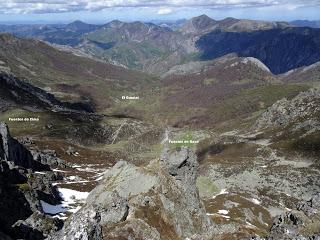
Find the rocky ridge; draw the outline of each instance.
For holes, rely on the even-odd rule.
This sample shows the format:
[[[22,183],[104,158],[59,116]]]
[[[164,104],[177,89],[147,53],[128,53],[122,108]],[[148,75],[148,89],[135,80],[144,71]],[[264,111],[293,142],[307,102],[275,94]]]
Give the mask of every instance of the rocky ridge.
[[[320,88],[314,88],[307,91],[301,93],[295,97],[291,100],[285,99],[285,98],[278,101],[269,108],[261,116],[257,121],[254,128],[261,129],[271,127],[285,127],[290,124],[294,122],[299,121],[307,122],[311,123],[313,118],[316,122],[320,108]]]

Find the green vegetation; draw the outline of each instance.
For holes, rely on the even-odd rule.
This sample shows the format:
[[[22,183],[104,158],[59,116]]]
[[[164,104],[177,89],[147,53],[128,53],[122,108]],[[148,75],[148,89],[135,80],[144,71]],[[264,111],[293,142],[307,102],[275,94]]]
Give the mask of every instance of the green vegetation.
[[[21,183],[23,184],[19,184],[15,185],[17,186],[19,190],[24,191],[30,191],[31,189],[30,185],[27,183]]]
[[[210,85],[214,84],[218,82],[218,80],[214,78],[207,78],[203,80],[204,85]]]
[[[185,132],[183,132],[177,135],[172,139],[170,140],[172,141],[171,143],[169,142],[170,145],[169,145],[171,149],[178,149],[182,147],[189,147],[193,149],[195,149],[196,148],[198,143],[199,143],[199,139],[195,136],[193,132],[189,131]]]
[[[285,97],[290,99],[297,95],[300,92],[308,89],[308,86],[302,85],[282,85],[270,85],[249,89],[245,89],[234,95],[224,101],[215,104],[210,113],[210,116],[218,122],[240,117],[245,118],[251,116],[256,112],[267,108],[277,101]]]
[[[184,64],[192,61],[199,61],[201,59],[202,53],[200,52],[196,52],[188,54],[184,56],[183,57],[183,58],[180,64]]]
[[[219,192],[219,190],[215,184],[208,178],[204,176],[199,176],[196,181],[196,185],[198,189],[199,193],[201,197],[206,197],[210,198]]]
[[[285,140],[277,144],[278,147],[283,148],[288,150],[292,150],[296,151],[296,150],[312,152],[319,152],[320,150],[320,134],[319,132],[315,132],[306,136],[296,138],[287,140]]]

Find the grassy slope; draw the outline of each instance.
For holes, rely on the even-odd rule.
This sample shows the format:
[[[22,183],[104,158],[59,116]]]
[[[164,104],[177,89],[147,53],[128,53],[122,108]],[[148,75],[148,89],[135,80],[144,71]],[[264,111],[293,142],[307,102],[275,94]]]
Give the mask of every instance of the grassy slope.
[[[17,76],[22,78],[39,87],[45,87],[59,97],[69,100],[91,100],[95,105],[99,112],[105,112],[107,108],[112,106],[125,94],[142,95],[148,85],[152,87],[157,83],[156,79],[146,74],[99,62],[86,58],[76,56],[70,53],[59,51],[39,41],[18,39],[4,34],[0,36],[0,59],[4,62],[5,66],[9,66],[12,72]]]
[[[242,58],[232,58],[215,63],[205,70],[198,73],[178,76],[171,76],[164,78],[164,87],[162,108],[163,118],[166,118],[168,122],[177,126],[190,126],[197,129],[219,127],[227,125],[232,129],[232,121],[238,126],[241,122],[252,121],[261,112],[278,100],[285,97],[291,98],[296,95],[301,91],[305,90],[310,86],[304,83],[281,83],[278,77],[261,69],[254,64],[250,63],[244,64]]]

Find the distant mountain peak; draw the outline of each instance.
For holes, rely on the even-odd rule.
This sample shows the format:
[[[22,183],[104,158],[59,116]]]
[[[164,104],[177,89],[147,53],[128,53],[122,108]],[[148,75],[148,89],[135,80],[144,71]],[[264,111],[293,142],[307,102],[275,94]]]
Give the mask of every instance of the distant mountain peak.
[[[218,22],[213,19],[204,14],[197,17],[195,17],[189,20],[182,26],[181,30],[182,32],[187,34],[190,33],[198,33],[206,31],[211,29],[211,28]]]
[[[194,24],[196,24],[196,27],[201,28],[206,27],[211,24],[215,24],[216,22],[215,20],[204,14],[202,15],[201,15],[197,17],[195,17],[189,20]]]
[[[208,16],[209,15],[203,14],[196,17],[190,19],[192,20],[199,19],[201,19],[214,20]]]
[[[66,25],[66,28],[69,29],[76,31],[79,30],[89,31],[93,30],[97,28],[97,25],[89,24],[79,20],[77,20],[75,21],[70,23]]]
[[[72,22],[66,25],[69,26],[77,26],[90,25],[82,21],[78,20],[77,20]]]

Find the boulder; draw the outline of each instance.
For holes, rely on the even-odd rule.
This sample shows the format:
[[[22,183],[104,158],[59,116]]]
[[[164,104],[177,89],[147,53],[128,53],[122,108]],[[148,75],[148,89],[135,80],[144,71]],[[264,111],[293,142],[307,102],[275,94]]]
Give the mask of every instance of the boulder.
[[[186,147],[177,152],[164,151],[161,160],[151,161],[147,167],[139,167],[123,161],[119,161],[111,169],[106,172],[102,181],[89,195],[84,206],[76,213],[68,219],[62,230],[47,239],[53,240],[64,239],[82,240],[95,239],[99,240],[112,239],[150,239],[154,240],[187,238],[194,239],[212,239],[214,232],[214,225],[206,214],[204,206],[200,199],[196,186],[196,180],[198,163],[195,153]]]

